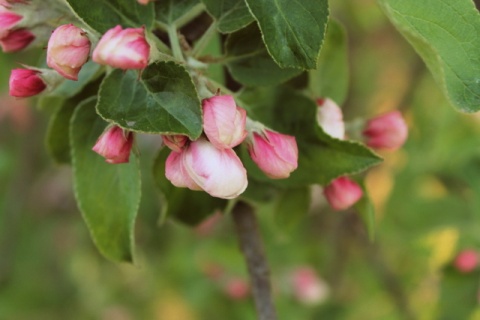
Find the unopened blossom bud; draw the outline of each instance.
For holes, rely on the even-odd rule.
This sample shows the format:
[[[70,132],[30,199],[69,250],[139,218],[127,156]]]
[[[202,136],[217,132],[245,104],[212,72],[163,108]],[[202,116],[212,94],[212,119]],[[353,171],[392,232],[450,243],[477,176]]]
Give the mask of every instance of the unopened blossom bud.
[[[328,287],[325,282],[320,279],[313,268],[306,266],[296,268],[292,273],[291,278],[293,289],[293,293],[297,300],[303,303],[308,305],[312,305],[320,303],[326,299],[328,295],[329,291]]]
[[[327,98],[328,99],[317,99],[317,121],[319,125],[324,131],[324,132],[333,137],[339,139],[344,139],[345,135],[345,128],[342,111],[338,105],[332,100]]]
[[[350,207],[356,203],[362,196],[363,192],[360,186],[355,182],[346,177],[341,177],[332,181],[329,185],[324,188],[324,194],[328,202],[333,209],[337,211],[344,210]]]
[[[298,149],[295,137],[288,135],[282,134],[266,129],[264,129],[262,133],[253,132],[248,145],[249,153],[252,159],[263,172],[269,177],[273,179],[281,179],[289,177],[290,173],[296,169],[298,165]]]
[[[166,178],[175,186],[180,188],[185,187],[190,189],[199,191],[203,189],[192,179],[185,166],[184,160],[185,158],[185,151],[180,149],[180,152],[172,151],[169,155],[166,160],[165,173]]]
[[[243,109],[237,106],[232,96],[228,95],[224,95],[222,96],[215,96],[202,100],[203,114],[203,126],[205,134],[211,143],[218,148],[232,148],[240,144],[245,138],[248,132],[245,130],[246,120],[246,111]]]
[[[47,85],[44,80],[41,76],[41,71],[30,69],[13,69],[10,76],[9,83],[9,92],[10,96],[19,97],[28,97],[36,95],[40,93],[46,89]]]
[[[4,37],[7,33],[19,23],[23,18],[23,16],[11,11],[5,9],[1,9],[3,10],[0,10],[0,38]]]
[[[373,148],[394,150],[400,148],[406,140],[408,135],[408,127],[399,111],[393,111],[380,116],[378,116],[367,121],[363,134],[366,138],[366,144]]]
[[[478,254],[475,250],[471,249],[466,249],[468,250],[464,250],[458,254],[454,261],[454,265],[459,272],[466,273],[471,272],[477,268],[479,262],[479,258]]]
[[[90,41],[83,30],[71,24],[67,24],[58,27],[52,34],[48,42],[47,55],[47,65],[54,69],[67,79],[74,80],[78,80],[78,75],[83,65],[87,62],[89,55],[91,45]]]
[[[4,36],[0,38],[0,45],[3,51],[7,53],[10,52],[14,52],[19,51],[27,47],[31,43],[35,40],[35,35],[27,29],[18,29],[12,30],[7,32]]]
[[[98,139],[92,150],[104,157],[106,162],[113,164],[128,163],[130,154],[133,143],[133,132],[126,132],[121,128],[117,126],[112,126],[106,130]]]
[[[175,186],[182,187],[187,187],[193,190],[203,190],[214,197],[229,199],[234,198],[243,193],[248,185],[246,171],[238,157],[232,149],[218,149],[203,137],[192,142],[179,153],[173,151],[167,159],[166,166],[166,176]]]
[[[121,26],[116,26],[105,33],[100,40],[93,52],[93,61],[100,64],[109,65],[116,68],[125,69],[143,69],[147,67],[149,58],[150,47],[145,37],[145,32],[144,28],[127,28],[123,30]]]
[[[184,147],[189,140],[187,136],[181,135],[162,135],[162,137],[163,143],[173,151],[178,152],[180,152]]]

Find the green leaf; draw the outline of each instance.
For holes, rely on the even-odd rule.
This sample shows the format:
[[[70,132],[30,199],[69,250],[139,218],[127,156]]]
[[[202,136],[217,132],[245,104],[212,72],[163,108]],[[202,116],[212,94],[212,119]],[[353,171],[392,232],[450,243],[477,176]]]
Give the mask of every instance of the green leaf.
[[[423,1],[409,0],[378,0],[388,17],[424,60],[436,81],[442,88],[445,94],[453,105],[460,110],[466,112],[474,112],[480,110],[480,61],[478,54],[480,47],[480,16],[472,0],[427,0]]]
[[[161,22],[167,25],[174,25],[182,18],[200,4],[199,0],[163,0],[155,2],[156,19]]]
[[[217,22],[217,29],[223,33],[231,33],[244,27],[254,21],[253,17],[250,13],[246,5],[244,0],[202,0],[209,14],[215,18]]]
[[[162,217],[171,217],[180,221],[188,225],[196,225],[202,221],[216,210],[224,210],[228,202],[226,200],[212,197],[206,193],[201,191],[193,191],[186,188],[178,188],[174,186],[165,178],[165,163],[167,158],[171,151],[165,147],[159,153],[155,161],[153,171],[154,179],[157,185],[163,194],[162,213]]]
[[[245,0],[252,14],[258,23],[263,35],[263,38],[269,53],[280,67],[293,67],[303,69],[315,69],[317,65],[317,60],[323,40],[329,13],[327,0],[304,0],[300,1],[282,0]]]
[[[283,87],[275,88],[252,88],[242,91],[237,102],[247,110],[248,116],[281,133],[292,135],[296,137],[299,150],[298,168],[287,179],[273,180],[266,177],[256,166],[247,154],[245,149],[242,153],[242,158],[247,171],[256,179],[263,181],[269,181],[277,185],[291,187],[299,187],[312,184],[327,185],[331,180],[340,176],[358,173],[374,165],[380,163],[381,159],[369,149],[357,142],[339,140],[329,136],[318,126],[316,119],[317,105],[313,101],[291,89]]]
[[[376,222],[375,213],[375,209],[369,195],[367,190],[363,182],[359,182],[360,185],[363,191],[363,195],[361,199],[355,204],[355,208],[359,214],[364,224],[368,234],[369,240],[373,242],[375,239],[375,228]]]
[[[470,315],[475,311],[478,305],[478,295],[480,275],[480,271],[476,270],[468,273],[462,273],[458,271],[452,266],[448,266],[444,271],[441,286],[441,290],[439,304],[440,310],[437,319],[442,320],[470,319]]]
[[[300,187],[302,188],[288,189],[284,190],[279,196],[274,211],[276,224],[283,230],[287,232],[295,229],[306,216],[308,212],[311,200],[310,191],[309,187]]]
[[[50,120],[46,136],[46,144],[47,150],[52,158],[59,164],[68,164],[71,162],[70,151],[70,136],[69,132],[70,126],[70,120],[79,101],[73,100],[66,100],[57,110],[52,116]]]
[[[338,104],[342,105],[347,95],[349,80],[346,33],[342,25],[334,20],[330,19],[327,27],[327,31],[324,43],[322,47],[318,61],[317,69],[308,72],[309,78],[309,88],[315,98],[324,97],[329,97]]]
[[[229,35],[226,42],[225,48],[227,56],[227,67],[235,80],[245,85],[254,86],[262,86],[279,84],[301,73],[301,70],[291,68],[281,69],[272,59],[268,53],[264,44],[262,41],[260,32],[255,23],[247,27]]]
[[[188,73],[184,67],[172,62],[158,62],[148,66],[143,72],[141,79],[138,78],[138,73],[131,70],[125,72],[121,70],[115,70],[106,77],[101,85],[97,107],[97,111],[103,118],[131,131],[159,134],[182,134],[187,135],[193,140],[197,139],[202,131],[201,105],[194,85]]]
[[[66,0],[68,4],[77,17],[93,29],[101,34],[118,25],[125,27],[136,27],[145,26],[148,30],[152,27],[154,19],[153,4],[141,5],[135,0],[97,0],[93,1],[89,0]]]
[[[55,97],[62,97],[67,98],[73,96],[77,94],[86,86],[93,80],[99,76],[101,65],[97,64],[92,61],[88,61],[82,68],[79,74],[78,81],[66,80],[51,92],[47,95]]]
[[[100,84],[101,78],[89,83],[76,95],[68,99],[63,99],[56,97],[48,97],[41,100],[45,103],[49,101],[49,102],[55,109],[50,119],[45,141],[47,150],[52,158],[59,164],[68,164],[71,162],[70,151],[70,121],[73,115],[75,109],[81,101],[90,96],[96,95]],[[54,102],[56,98],[59,101],[57,106]]]
[[[133,261],[133,242],[134,224],[140,200],[140,173],[137,159],[132,156],[129,163],[123,164],[109,164],[100,156],[91,150],[97,139],[103,132],[107,124],[95,112],[96,98],[91,98],[81,103],[76,109],[72,119],[70,134],[71,140],[75,195],[77,202],[95,243],[102,254],[108,258],[117,261]]]

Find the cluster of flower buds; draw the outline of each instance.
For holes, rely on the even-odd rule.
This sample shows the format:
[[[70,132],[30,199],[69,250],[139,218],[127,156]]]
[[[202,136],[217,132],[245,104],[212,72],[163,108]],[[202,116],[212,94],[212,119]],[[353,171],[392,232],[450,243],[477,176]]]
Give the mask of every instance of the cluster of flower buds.
[[[22,50],[36,43],[41,44],[48,39],[51,28],[48,24],[50,20],[59,18],[62,14],[51,8],[47,8],[38,1],[28,0],[0,0],[0,46],[4,52],[14,52]]]
[[[143,69],[148,65],[150,53],[150,46],[146,40],[144,28],[130,28],[122,29],[119,25],[105,33],[92,53],[93,61],[100,64],[122,69]],[[89,59],[91,48],[91,42],[84,30],[72,24],[66,24],[58,27],[54,30],[49,39],[47,49],[47,65],[55,70],[62,76],[67,79],[76,81],[82,67]],[[58,84],[58,81],[52,82],[44,81],[45,70],[40,70],[28,69],[16,69],[12,72],[10,82],[10,91],[14,97],[29,97],[40,93],[46,89],[50,90],[54,88],[53,84]],[[2,11],[0,11],[0,23],[22,19],[9,13],[11,17],[2,18]],[[23,82],[20,80],[28,75],[28,81]],[[35,79],[35,85],[32,87],[32,79]],[[20,35],[23,29],[19,29]]]
[[[360,132],[351,132],[353,137],[359,137],[370,147],[379,150],[385,149],[390,150],[395,150],[401,147],[406,141],[408,134],[408,128],[400,112],[398,111],[393,111],[365,121],[360,121],[360,125],[353,126],[353,129]],[[354,181],[346,177],[341,177],[334,180],[324,188],[324,194],[331,207],[335,210],[344,210],[355,204],[363,195],[362,188]],[[342,140],[346,138],[345,125],[341,108],[332,100],[328,98],[317,99],[317,122],[324,132],[332,137]]]
[[[460,272],[464,273],[468,273],[473,271],[478,268],[479,262],[479,255],[477,251],[472,249],[466,249],[462,251],[456,256],[456,257],[453,263],[456,269]]]
[[[192,190],[202,190],[215,197],[229,199],[234,198],[244,192],[248,184],[246,170],[233,148],[239,145],[247,138],[247,142],[252,160],[269,176],[275,178],[286,178],[297,166],[298,151],[294,137],[284,135],[265,129],[259,129],[258,125],[248,127],[253,131],[247,132],[246,127],[247,119],[245,110],[237,106],[232,96],[226,95],[222,96],[216,96],[203,100],[202,104],[204,119],[203,127],[205,136],[195,141],[189,141],[185,136],[163,136],[164,142],[172,151],[166,161],[166,176],[176,187],[186,187]]]

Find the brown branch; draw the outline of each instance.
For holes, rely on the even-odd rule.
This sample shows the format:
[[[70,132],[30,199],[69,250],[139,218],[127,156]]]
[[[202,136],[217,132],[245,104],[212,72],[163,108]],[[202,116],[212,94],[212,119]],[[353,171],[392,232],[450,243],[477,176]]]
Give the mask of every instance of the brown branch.
[[[277,318],[275,309],[273,304],[268,265],[265,256],[262,242],[253,208],[245,202],[239,201],[233,209],[232,213],[241,249],[245,258],[252,285],[252,291],[257,313],[259,320],[276,320]]]

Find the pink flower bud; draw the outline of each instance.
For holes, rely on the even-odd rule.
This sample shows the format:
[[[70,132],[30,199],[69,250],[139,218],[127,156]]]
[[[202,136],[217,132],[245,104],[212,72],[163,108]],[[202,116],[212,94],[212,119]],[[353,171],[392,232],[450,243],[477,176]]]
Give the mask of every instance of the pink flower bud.
[[[22,20],[23,16],[20,15],[14,12],[7,10],[0,10],[0,37],[3,37],[2,38],[14,27]]]
[[[342,111],[338,105],[332,100],[327,98],[328,99],[318,99],[317,102],[318,107],[317,112],[317,121],[320,127],[329,135],[335,138],[340,139],[344,139],[345,133],[345,128]]]
[[[167,159],[166,166],[166,176],[176,187],[187,187],[193,190],[202,190],[215,197],[227,199],[235,198],[245,190],[248,185],[246,171],[238,157],[232,149],[219,149],[214,146],[204,138],[201,138],[196,141],[191,142],[188,146],[179,153],[173,151]]]
[[[377,117],[370,119],[367,123],[363,133],[367,140],[367,145],[373,148],[394,150],[400,148],[406,140],[408,135],[408,128],[400,112],[398,111],[393,111]]]
[[[52,34],[48,42],[47,55],[47,65],[54,69],[67,79],[74,80],[78,80],[78,75],[82,66],[87,62],[89,55],[91,45],[90,41],[83,30],[71,24],[59,26]]]
[[[27,29],[18,29],[16,30],[12,30],[8,32],[4,36],[0,38],[0,45],[3,51],[7,53],[10,52],[14,52],[19,51],[25,48],[35,39],[35,35]]]
[[[95,145],[92,149],[94,151],[105,158],[106,162],[113,164],[127,163],[129,160],[130,153],[133,143],[133,132],[126,132],[121,128],[117,126],[112,126],[105,131],[98,139]]]
[[[265,129],[262,134],[253,131],[253,138],[249,142],[248,147],[251,158],[264,173],[269,177],[273,179],[280,179],[289,177],[290,173],[296,169],[298,165],[298,148],[296,142],[295,137],[278,133]]]
[[[479,259],[479,257],[476,251],[472,249],[466,249],[459,253],[455,259],[454,264],[457,270],[463,273],[468,273],[476,269],[478,265]]]
[[[332,208],[337,211],[344,210],[350,207],[356,203],[362,196],[363,192],[361,188],[358,184],[351,180],[346,177],[341,177],[332,181],[329,185],[324,188],[324,194],[327,200]]]
[[[9,83],[9,95],[16,97],[28,97],[36,95],[42,92],[47,86],[43,79],[41,77],[41,72],[36,70],[28,69],[13,69],[10,76]]]
[[[93,53],[93,61],[100,64],[109,65],[116,68],[125,69],[144,69],[148,64],[150,47],[145,37],[145,32],[144,28],[127,28],[123,30],[121,26],[116,26],[105,33],[100,40]]]
[[[192,190],[203,190],[190,176],[186,169],[184,161],[185,155],[185,151],[179,151],[181,152],[172,151],[167,158],[166,162],[165,173],[166,177],[174,186],[179,187],[184,187],[188,188]]]
[[[181,152],[181,151],[189,140],[186,136],[180,135],[162,135],[162,137],[163,143],[173,151],[177,152]]]
[[[211,143],[218,148],[232,148],[240,144],[245,138],[247,134],[245,129],[246,121],[246,111],[243,109],[237,106],[232,96],[228,95],[221,96],[216,96],[203,100],[202,102],[204,121],[203,126],[205,134]]]
[[[314,269],[310,267],[299,267],[293,271],[291,277],[293,288],[293,292],[295,297],[302,303],[310,305],[317,304],[323,301],[327,298],[329,290],[327,286],[317,275]]]

